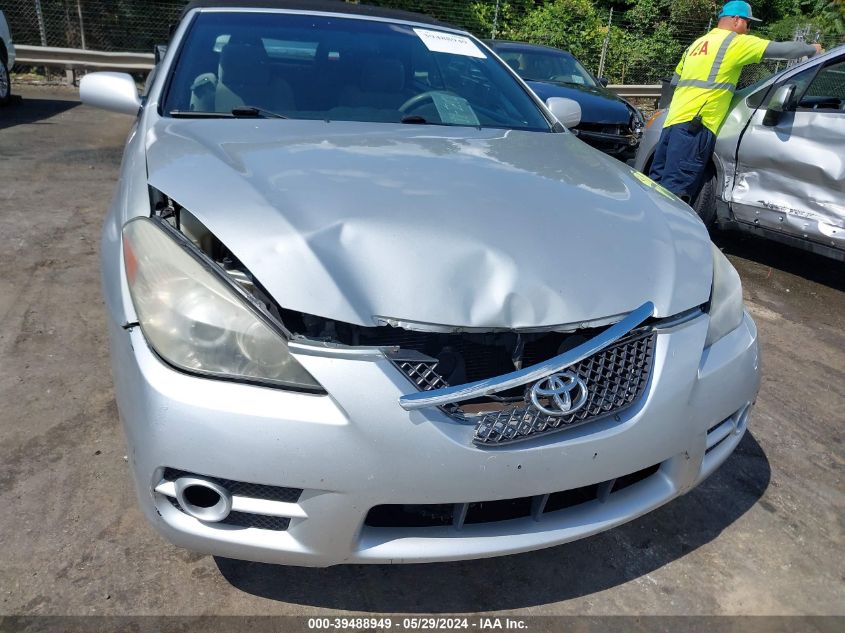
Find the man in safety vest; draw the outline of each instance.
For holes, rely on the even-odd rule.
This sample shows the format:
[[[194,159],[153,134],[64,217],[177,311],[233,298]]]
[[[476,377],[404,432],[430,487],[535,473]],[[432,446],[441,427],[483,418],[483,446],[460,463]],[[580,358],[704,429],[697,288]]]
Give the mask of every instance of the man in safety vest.
[[[752,21],[760,21],[752,16],[750,5],[745,1],[733,0],[723,6],[717,27],[694,42],[684,53],[676,69],[672,82],[676,87],[656,150],[649,176],[679,197],[689,202],[695,198],[702,185],[703,177],[713,150],[718,130],[727,115],[741,70],[746,65],[760,62],[764,58],[789,59],[815,55],[823,51],[819,44],[810,45],[800,42],[774,42],[747,34]]]

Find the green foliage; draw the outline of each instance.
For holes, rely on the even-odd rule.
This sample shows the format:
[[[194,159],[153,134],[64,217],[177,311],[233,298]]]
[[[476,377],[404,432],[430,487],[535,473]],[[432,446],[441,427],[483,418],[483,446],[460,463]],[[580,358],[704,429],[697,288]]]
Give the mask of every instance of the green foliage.
[[[479,20],[479,12],[474,9],[471,3],[448,1],[433,2],[429,0],[364,0],[366,4],[391,8],[425,14],[446,23],[455,25],[484,36],[484,24]]]
[[[839,41],[842,42],[842,36],[845,36],[845,0],[817,0],[814,13],[818,18],[825,25],[827,33],[834,36],[839,36]]]
[[[670,76],[685,47],[673,37],[671,30],[667,24],[660,24],[648,35],[639,35],[628,30],[623,30],[615,27],[612,29],[604,75],[613,83],[657,83],[662,76]]]
[[[600,49],[604,36],[604,25],[591,0],[552,0],[527,13],[522,20],[504,30],[502,34],[506,38],[552,46],[569,51],[577,57],[582,58],[592,57],[597,49]]]
[[[811,27],[810,37],[811,41],[815,39],[817,33],[821,39],[826,39],[829,25],[819,16],[807,16],[798,14],[789,16],[775,22],[760,30],[759,35],[775,41],[787,41],[793,39],[796,29],[802,29],[807,26]]]
[[[494,26],[496,31],[495,39],[501,39],[506,38],[508,33],[512,32],[515,25],[527,15],[535,6],[536,2],[532,0],[521,0],[499,1],[498,15],[496,15],[496,2],[491,0],[480,0],[469,3],[470,9],[476,20],[481,26],[481,30],[475,34],[485,38],[493,36]]]
[[[721,5],[715,0],[685,0],[684,2],[672,2],[670,16],[670,25],[676,30],[687,28],[691,25],[706,24],[711,17],[715,18]]]

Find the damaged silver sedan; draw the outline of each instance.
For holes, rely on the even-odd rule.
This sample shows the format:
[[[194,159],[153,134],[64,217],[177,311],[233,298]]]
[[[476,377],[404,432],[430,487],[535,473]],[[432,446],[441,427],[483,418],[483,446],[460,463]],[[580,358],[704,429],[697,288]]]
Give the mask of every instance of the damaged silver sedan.
[[[845,262],[845,45],[785,70],[737,92],[730,112],[718,134],[712,161],[704,185],[693,206],[706,224],[741,230],[818,253]],[[658,111],[648,124],[635,161],[636,168],[648,174],[666,113]]]
[[[102,268],[116,395],[140,504],[154,528],[175,544],[227,557],[308,566],[460,560],[526,551],[579,539],[636,518],[689,491],[723,463],[742,439],[759,386],[757,331],[743,304],[739,277],[689,208],[631,169],[577,140],[552,113],[566,117],[566,103],[543,104],[507,66],[470,34],[420,16],[353,4],[261,3],[261,8],[217,1],[189,5],[142,102],[130,77],[98,72],[82,79],[84,102],[137,115],[102,238]]]

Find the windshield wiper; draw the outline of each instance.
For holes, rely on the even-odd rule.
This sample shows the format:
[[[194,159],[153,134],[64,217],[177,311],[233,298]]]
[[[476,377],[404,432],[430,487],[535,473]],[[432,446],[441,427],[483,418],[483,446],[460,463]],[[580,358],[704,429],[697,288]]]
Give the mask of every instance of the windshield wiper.
[[[228,112],[193,111],[175,110],[169,112],[169,115],[176,118],[278,118],[287,119],[288,117],[284,115],[252,106],[239,106]]]
[[[232,116],[237,118],[244,117],[263,117],[287,119],[288,117],[284,115],[268,110],[263,109],[258,107],[245,105],[236,107],[231,111]]]
[[[194,111],[173,110],[168,113],[170,117],[179,118],[233,118],[232,113],[220,112]]]

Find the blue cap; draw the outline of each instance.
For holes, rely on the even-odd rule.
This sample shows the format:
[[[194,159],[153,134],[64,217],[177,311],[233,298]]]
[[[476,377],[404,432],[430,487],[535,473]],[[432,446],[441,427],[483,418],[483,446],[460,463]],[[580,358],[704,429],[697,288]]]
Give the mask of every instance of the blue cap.
[[[750,4],[741,0],[732,0],[724,5],[718,17],[739,17],[747,20],[760,22],[760,20],[752,16],[752,12]]]

